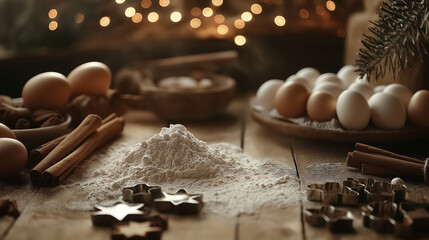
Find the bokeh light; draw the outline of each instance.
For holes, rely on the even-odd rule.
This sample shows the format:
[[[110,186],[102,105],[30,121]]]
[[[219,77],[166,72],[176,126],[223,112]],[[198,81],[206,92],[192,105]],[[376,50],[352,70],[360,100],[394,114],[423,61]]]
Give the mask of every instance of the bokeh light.
[[[159,20],[159,16],[156,12],[152,12],[150,13],[149,13],[147,17],[149,22],[153,23],[158,21]]]
[[[128,7],[125,11],[125,16],[130,18],[133,17],[136,12],[135,8],[133,7]]]
[[[49,18],[53,19],[57,17],[57,10],[55,9],[51,9],[48,13]]]
[[[260,14],[262,11],[262,6],[259,4],[256,3],[251,5],[251,9],[252,13],[256,14]]]
[[[249,12],[243,12],[241,15],[241,19],[246,22],[247,22],[251,21],[253,17],[251,13]]]
[[[209,7],[207,7],[202,10],[202,14],[206,17],[211,17],[213,14],[213,9]]]
[[[199,28],[201,25],[201,20],[197,18],[193,18],[192,20],[191,18],[190,25],[192,28]]]
[[[223,24],[221,26],[220,24],[217,28],[217,32],[222,35],[223,35],[227,34],[229,30],[227,26]]]
[[[75,21],[78,25],[79,24],[83,22],[85,18],[84,14],[80,13],[77,13],[75,16]]]
[[[217,7],[221,6],[223,4],[223,0],[212,0],[212,4]]]
[[[166,7],[170,4],[170,0],[159,0],[159,5],[162,7]]]
[[[275,24],[278,26],[284,26],[286,23],[286,19],[282,16],[278,15],[280,16],[276,16],[274,19]]]
[[[182,14],[180,12],[176,11],[175,11],[171,13],[170,18],[172,22],[179,22],[182,18]]]
[[[308,10],[306,9],[300,9],[299,11],[299,15],[302,19],[306,19],[309,18],[310,15]]]
[[[121,4],[125,2],[125,0],[115,0],[117,4]]]
[[[138,13],[137,13],[132,17],[132,21],[135,23],[139,23],[141,22],[143,18],[142,14]]]
[[[100,26],[105,27],[107,27],[110,23],[110,18],[107,16],[105,16],[101,18],[99,22],[100,24]]]
[[[246,39],[245,37],[241,35],[237,35],[234,39],[235,44],[239,46],[242,46],[246,44]]]
[[[142,0],[141,3],[142,8],[145,8],[146,9],[151,7],[152,3],[152,1],[150,0]]]
[[[327,1],[326,2],[326,8],[330,11],[334,11],[336,9],[336,5],[334,1],[329,0]]]
[[[193,7],[191,10],[191,15],[195,17],[197,17],[201,15],[201,9],[198,7]]]
[[[52,21],[50,22],[48,28],[49,26],[49,30],[54,31],[57,29],[58,25],[59,24],[55,21]]]
[[[215,23],[220,24],[224,22],[225,21],[225,17],[221,14],[216,14],[218,15],[215,15],[214,19]]]
[[[325,10],[321,5],[317,5],[316,8],[316,13],[321,16],[323,16],[325,14]]]
[[[234,21],[234,26],[238,29],[243,29],[245,27],[245,23],[242,19],[238,19]]]

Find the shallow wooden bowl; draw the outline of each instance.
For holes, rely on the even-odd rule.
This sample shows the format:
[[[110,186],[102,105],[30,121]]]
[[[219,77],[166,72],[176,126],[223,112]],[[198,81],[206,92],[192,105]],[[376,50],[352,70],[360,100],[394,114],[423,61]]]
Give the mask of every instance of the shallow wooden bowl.
[[[130,105],[140,108],[147,109],[154,112],[162,118],[172,121],[193,121],[205,119],[214,116],[222,111],[234,96],[235,88],[235,80],[227,76],[209,73],[204,73],[204,77],[211,79],[214,85],[213,87],[206,89],[199,89],[185,90],[160,88],[156,86],[157,79],[155,79],[153,84],[143,85],[141,95],[137,97],[128,95],[123,95],[123,99]]]

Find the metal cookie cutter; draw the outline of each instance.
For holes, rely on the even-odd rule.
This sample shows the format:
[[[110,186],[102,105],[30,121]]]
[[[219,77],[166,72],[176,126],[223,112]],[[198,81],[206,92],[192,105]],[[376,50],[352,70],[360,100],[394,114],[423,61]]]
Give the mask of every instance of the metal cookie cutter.
[[[366,201],[369,203],[375,201],[382,201],[386,200],[392,202],[400,202],[405,201],[406,197],[406,189],[405,185],[389,184],[391,183],[383,182],[374,182],[371,186],[366,186],[365,191]]]
[[[144,203],[146,206],[151,205],[153,198],[149,191],[151,189],[157,188],[161,189],[160,188],[159,186],[151,186],[144,184],[138,184],[132,187],[127,187],[123,188],[122,192],[123,200],[127,202],[134,203]]]
[[[364,226],[372,229],[379,233],[392,233],[394,229],[396,222],[394,219],[396,219],[398,212],[398,207],[396,203],[388,201],[377,201],[369,204],[362,209],[363,223]]]
[[[417,236],[421,236],[425,235],[426,237],[429,233],[428,231],[429,223],[429,203],[419,203],[403,202],[399,207],[399,212],[396,219],[395,223],[394,234],[397,237],[408,237],[416,235]]]
[[[335,182],[327,182],[323,184],[311,184],[307,186],[307,199],[310,201],[317,201],[325,203],[323,204],[338,205],[351,205],[355,206],[359,204],[359,193],[355,191],[348,187],[342,187],[339,183]]]
[[[304,209],[305,218],[308,223],[313,226],[319,227],[323,227],[327,226],[330,231],[338,233],[339,232],[353,232],[353,216],[350,211],[346,210],[338,209],[331,205],[325,205],[319,208]]]
[[[154,188],[149,190],[152,195],[154,199],[153,204],[156,210],[160,212],[170,212],[183,215],[192,214],[196,214],[200,212],[203,206],[202,194],[189,194],[183,189],[178,190],[176,194],[171,194],[163,192],[160,188]]]

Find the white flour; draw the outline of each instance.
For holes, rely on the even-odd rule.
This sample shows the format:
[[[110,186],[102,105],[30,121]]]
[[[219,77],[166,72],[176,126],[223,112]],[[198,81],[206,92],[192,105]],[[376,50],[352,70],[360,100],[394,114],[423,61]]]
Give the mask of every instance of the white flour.
[[[264,206],[270,206],[285,207],[290,204],[296,205],[301,197],[298,180],[292,176],[295,172],[284,165],[266,160],[257,160],[243,153],[241,149],[232,144],[224,143],[209,145],[202,141],[197,139],[183,125],[172,125],[168,128],[163,128],[161,132],[131,148],[124,143],[117,142],[107,147],[101,152],[84,161],[72,174],[60,188],[73,188],[82,195],[81,199],[87,199],[83,202],[67,202],[67,208],[77,210],[88,210],[93,208],[94,204],[108,204],[121,199],[121,188],[141,183],[160,186],[166,191],[172,193],[181,188],[185,189],[190,193],[202,193],[205,204],[203,213],[215,213],[225,215],[236,215],[243,212],[250,213]],[[59,191],[55,189],[45,189],[46,194],[52,194]]]

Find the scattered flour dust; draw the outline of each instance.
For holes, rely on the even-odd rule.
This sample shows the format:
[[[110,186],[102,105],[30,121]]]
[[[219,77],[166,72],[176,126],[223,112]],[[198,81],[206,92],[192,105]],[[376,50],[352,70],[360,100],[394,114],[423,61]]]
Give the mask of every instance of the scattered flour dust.
[[[164,191],[172,193],[181,188],[185,189],[190,193],[202,193],[204,204],[203,213],[215,213],[223,215],[236,215],[240,213],[251,213],[260,208],[266,206],[286,207],[291,204],[296,204],[300,198],[299,181],[294,177],[288,175],[292,172],[284,165],[267,160],[258,160],[247,155],[237,146],[227,143],[208,144],[194,137],[183,125],[178,124],[162,129],[160,133],[131,147],[124,143],[115,143],[89,159],[85,160],[81,166],[77,168],[60,188],[67,189],[71,188],[83,195],[84,202],[78,202],[68,203],[68,208],[76,210],[88,210],[93,208],[94,204],[108,204],[121,200],[121,191],[123,187],[144,183],[161,186]]]

